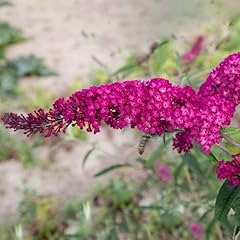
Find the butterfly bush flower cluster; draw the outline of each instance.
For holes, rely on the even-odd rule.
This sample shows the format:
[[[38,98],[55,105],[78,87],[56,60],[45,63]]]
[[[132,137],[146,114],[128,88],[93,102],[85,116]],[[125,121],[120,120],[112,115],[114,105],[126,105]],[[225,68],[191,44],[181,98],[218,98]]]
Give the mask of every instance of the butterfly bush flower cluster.
[[[107,84],[99,86],[94,86],[74,93],[68,98],[61,98],[55,101],[52,107],[49,111],[39,109],[33,113],[25,115],[20,115],[13,113],[4,113],[2,120],[7,128],[11,128],[15,130],[23,130],[28,136],[37,133],[42,133],[46,137],[58,134],[65,131],[69,125],[76,125],[81,129],[85,129],[89,132],[99,133],[102,122],[115,129],[122,129],[128,126],[139,130],[147,134],[156,135],[160,135],[166,132],[172,132],[176,130],[180,130],[173,139],[173,147],[179,152],[187,152],[191,150],[194,142],[200,145],[203,152],[210,153],[211,146],[221,141],[221,127],[229,125],[240,99],[240,53],[234,53],[223,60],[209,75],[198,91],[189,86],[174,86],[167,80],[160,78],[155,78],[147,81],[143,80],[134,80]]]
[[[230,185],[234,186],[236,185],[240,185],[240,154],[238,154],[233,156],[233,160],[231,161],[226,161],[222,160],[219,162],[218,163],[216,170],[218,179],[222,180],[223,179],[228,179]]]

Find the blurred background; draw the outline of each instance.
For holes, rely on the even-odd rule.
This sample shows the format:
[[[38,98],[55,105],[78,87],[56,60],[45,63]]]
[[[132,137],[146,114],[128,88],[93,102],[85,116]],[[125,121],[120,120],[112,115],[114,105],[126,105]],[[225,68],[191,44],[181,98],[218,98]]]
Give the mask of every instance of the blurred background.
[[[203,239],[207,236],[212,239],[227,239],[228,230],[221,225],[210,223],[216,189],[221,185],[215,180],[214,168],[207,157],[203,157],[201,165],[196,158],[200,150],[196,148],[190,157],[178,156],[171,148],[170,136],[155,138],[148,144],[142,157],[138,153],[138,144],[142,134],[131,129],[120,131],[103,126],[102,130],[98,135],[89,134],[76,128],[71,128],[66,134],[59,137],[45,139],[40,136],[26,137],[21,133],[14,133],[5,129],[1,123],[0,133],[0,239],[6,240],[85,239]],[[10,111],[26,113],[40,107],[48,109],[57,97],[66,96],[82,88],[127,79],[146,79],[156,76],[165,77],[178,84],[190,84],[197,88],[206,77],[208,72],[225,56],[240,49],[240,5],[238,0],[181,0],[89,0],[30,0],[0,0],[0,114]],[[195,56],[189,59],[187,54]],[[209,183],[202,182],[209,178]]]

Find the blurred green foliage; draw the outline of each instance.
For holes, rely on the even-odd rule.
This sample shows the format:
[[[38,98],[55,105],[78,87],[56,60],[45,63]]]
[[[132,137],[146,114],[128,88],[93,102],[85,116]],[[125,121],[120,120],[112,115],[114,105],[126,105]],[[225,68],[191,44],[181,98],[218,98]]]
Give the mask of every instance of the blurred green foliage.
[[[34,76],[45,76],[56,75],[56,72],[47,67],[44,63],[42,59],[32,54],[25,56],[21,56],[15,59],[9,59],[6,54],[6,50],[12,45],[27,40],[22,34],[20,30],[12,26],[6,22],[0,22],[0,104],[0,111],[5,108],[7,104],[17,104],[10,100],[16,99],[21,92],[21,97],[18,98],[18,106],[25,107],[30,105],[29,102],[34,107],[43,105],[50,105],[49,101],[53,101],[53,96],[46,97],[47,92],[39,89],[34,92],[29,89],[20,90],[18,87],[18,82],[20,78]],[[11,159],[20,160],[24,167],[30,167],[35,163],[34,148],[33,148],[36,144],[35,140],[31,143],[27,141],[22,142],[20,138],[12,135],[1,125],[0,128],[0,161]],[[10,5],[10,1],[0,0],[0,6]],[[31,93],[31,100],[28,98],[24,98],[23,91],[27,94]]]
[[[6,51],[9,46],[19,43],[23,41],[27,40],[27,38],[23,36],[19,29],[12,26],[6,22],[0,22],[0,99],[9,99],[16,98],[18,91],[18,79],[23,77],[32,76],[45,76],[56,75],[56,72],[48,68],[44,63],[42,59],[32,54],[25,56],[21,56],[16,59],[8,59],[6,55]],[[9,4],[9,1],[0,1],[0,6],[4,5]]]
[[[171,134],[165,133],[165,139],[148,156],[136,159],[133,166],[141,170],[142,178],[132,179],[124,177],[116,177],[104,186],[100,186],[88,197],[79,201],[67,201],[64,205],[54,196],[40,196],[33,192],[25,189],[24,196],[19,209],[19,219],[13,226],[2,228],[0,232],[1,239],[6,240],[18,239],[35,240],[49,239],[54,240],[81,240],[86,239],[95,240],[140,239],[138,240],[177,239],[189,240],[194,238],[189,229],[189,223],[196,222],[202,224],[205,232],[204,239],[229,239],[234,225],[239,226],[240,205],[238,191],[227,187],[216,179],[215,170],[216,161],[230,158],[226,152],[219,150],[218,146],[212,147],[212,155],[204,155],[196,145],[190,155],[178,155],[171,151]],[[210,69],[217,65],[220,60],[231,52],[240,50],[240,18],[235,18],[229,23],[228,31],[221,40],[216,37],[214,49],[210,49],[206,46],[198,56],[188,64],[184,64],[181,57],[181,51],[177,49],[172,39],[164,39],[158,42],[157,47],[145,56],[130,55],[118,69],[111,71],[105,68],[99,68],[90,75],[91,83],[95,85],[125,79],[149,78],[159,76],[167,78],[178,84],[190,84],[197,88],[206,77]],[[6,46],[24,40],[19,30],[14,28],[3,22],[0,26],[0,53],[1,57],[0,74],[0,97],[15,96],[20,93],[24,96],[21,100],[23,108],[33,108],[41,106],[48,108],[53,96],[46,96],[45,92],[40,89],[34,89],[35,95],[30,102],[26,91],[21,92],[16,88],[18,78],[28,76],[43,76],[56,74],[44,65],[42,60],[32,55],[12,60],[6,59],[5,52]],[[20,144],[4,130],[0,128],[0,157],[4,160],[10,158],[19,158],[26,165],[34,159],[32,155],[32,145]],[[171,170],[173,181],[168,183],[162,181],[157,166],[159,162],[166,164]],[[86,140],[86,133],[75,127],[69,129],[64,140]],[[112,171],[128,166],[130,164],[120,164],[111,166],[99,172],[99,176]],[[240,140],[236,129],[225,129],[225,134],[232,134],[236,140]],[[83,86],[79,78],[75,80],[73,90],[78,89]],[[224,142],[224,146],[231,152],[240,152],[236,148]],[[95,150],[95,146],[86,153],[83,161],[84,165],[91,153]],[[215,203],[217,195],[217,189],[220,189],[217,202]],[[217,210],[214,216],[214,205]],[[19,234],[23,238],[16,238]],[[231,209],[234,213],[229,215]]]
[[[20,141],[20,139],[17,139],[11,135],[10,135],[8,130],[6,129],[1,125],[0,126],[0,147],[1,145],[0,152],[0,162],[9,159],[16,159],[21,161],[24,167],[29,167],[33,165],[35,161],[35,157],[33,151],[32,152],[33,145],[32,143],[24,142]]]
[[[7,5],[11,5],[11,2],[7,0],[0,0],[0,7],[3,6]]]

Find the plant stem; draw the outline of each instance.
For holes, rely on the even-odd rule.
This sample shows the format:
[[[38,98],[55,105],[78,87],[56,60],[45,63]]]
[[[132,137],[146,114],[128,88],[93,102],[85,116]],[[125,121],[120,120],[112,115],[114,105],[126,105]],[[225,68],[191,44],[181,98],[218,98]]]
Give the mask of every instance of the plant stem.
[[[236,236],[234,240],[238,240],[238,239],[240,235],[240,231],[239,231]]]
[[[237,226],[235,224],[231,238],[231,240],[235,240],[236,235],[237,231]]]
[[[185,165],[184,170],[188,184],[193,197],[195,201],[198,201],[198,197],[195,191],[194,190],[193,184],[191,178],[191,176],[187,167]]]
[[[237,147],[240,147],[240,142],[238,142],[229,136],[224,134],[222,134],[222,137],[227,141],[233,145]]]
[[[215,226],[217,234],[219,238],[217,239],[222,240],[223,240],[222,230],[221,229],[219,225],[220,224],[216,224],[216,226]]]

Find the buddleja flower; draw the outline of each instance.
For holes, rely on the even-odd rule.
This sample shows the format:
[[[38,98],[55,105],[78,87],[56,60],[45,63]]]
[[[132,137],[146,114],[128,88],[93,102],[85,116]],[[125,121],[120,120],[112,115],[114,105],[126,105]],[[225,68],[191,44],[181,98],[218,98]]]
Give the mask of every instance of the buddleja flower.
[[[221,127],[229,125],[236,106],[239,102],[240,90],[240,53],[236,53],[226,58],[220,64],[209,76],[207,80],[201,87],[198,93],[189,86],[174,86],[167,80],[160,78],[155,78],[148,81],[138,80],[119,82],[97,86],[93,86],[88,89],[84,89],[73,94],[68,99],[61,98],[56,101],[51,109],[47,112],[41,109],[27,115],[18,115],[14,113],[5,113],[2,119],[7,128],[11,128],[15,130],[23,130],[28,135],[34,134],[39,132],[46,136],[57,135],[61,132],[64,132],[69,125],[77,125],[81,129],[85,128],[87,131],[96,133],[100,131],[101,124],[104,123],[115,129],[121,129],[129,126],[137,129],[147,134],[158,135],[176,130],[181,130],[174,139],[174,146],[179,152],[183,151],[188,152],[192,147],[192,143],[195,142],[201,145],[203,151],[209,153],[212,145],[221,142]]]
[[[99,132],[101,123],[104,122],[113,128],[117,129],[121,129],[127,126],[137,129],[145,133],[161,135],[165,131],[171,131],[177,128],[182,129],[193,126],[194,116],[194,112],[198,100],[195,91],[189,86],[184,87],[174,86],[166,80],[158,78],[147,81],[138,80],[112,83],[96,87],[95,86],[77,92],[66,99],[61,98],[56,101],[51,109],[47,113],[40,109],[26,116],[9,113],[5,114],[2,119],[7,127],[15,130],[22,129],[29,135],[39,132],[48,136],[57,134],[66,128],[70,124],[78,125],[81,129],[86,128],[89,132],[93,131],[95,133]]]
[[[220,180],[227,179],[230,185],[234,186],[239,185],[240,185],[240,154],[236,154],[238,155],[234,155],[232,160],[230,161],[226,161],[222,160],[218,162],[218,164],[216,168],[217,178]]]
[[[161,180],[162,181],[167,183],[171,183],[173,179],[171,172],[171,170],[167,165],[158,163],[156,167],[157,167],[157,170],[159,174],[159,176]]]
[[[183,150],[184,151],[191,149],[191,144],[193,140],[201,145],[204,152],[209,153],[211,146],[221,141],[221,126],[228,126],[230,123],[235,111],[236,107],[240,102],[240,53],[238,52],[227,57],[210,73],[206,81],[201,86],[197,94],[200,102],[202,103],[198,113],[195,114],[199,116],[198,124],[182,133],[178,133],[174,141],[174,146],[179,152]]]
[[[201,224],[197,223],[191,223],[189,226],[190,229],[195,240],[202,240],[203,238],[203,229]]]
[[[193,60],[198,57],[201,52],[203,51],[203,47],[204,37],[202,36],[198,36],[193,44],[192,48],[186,53],[182,56],[182,59],[185,64],[187,64],[191,62]]]

